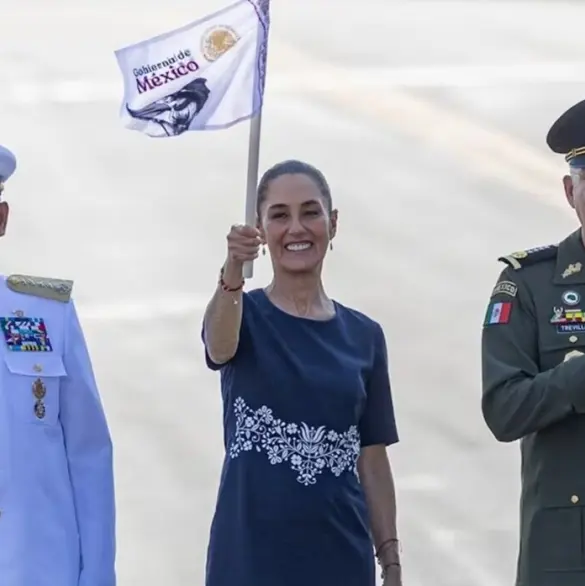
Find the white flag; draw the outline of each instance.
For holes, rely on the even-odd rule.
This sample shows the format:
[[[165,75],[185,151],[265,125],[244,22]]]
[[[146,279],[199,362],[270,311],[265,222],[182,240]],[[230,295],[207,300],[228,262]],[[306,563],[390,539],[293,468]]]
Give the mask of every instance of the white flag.
[[[267,47],[270,21],[268,0],[239,0],[230,6],[179,29],[115,51],[124,82],[124,96],[120,114],[125,127],[156,137],[176,136],[188,131],[224,129],[255,116],[262,107],[266,71]]]

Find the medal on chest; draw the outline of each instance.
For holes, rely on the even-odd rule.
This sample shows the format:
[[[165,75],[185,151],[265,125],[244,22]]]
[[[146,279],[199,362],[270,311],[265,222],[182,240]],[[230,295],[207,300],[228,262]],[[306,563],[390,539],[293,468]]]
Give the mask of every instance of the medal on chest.
[[[581,296],[576,291],[571,290],[563,292],[561,299],[564,306],[557,306],[553,307],[553,314],[549,322],[556,326],[557,332],[563,334],[569,334],[579,332],[585,332],[585,312],[577,306],[581,300]]]

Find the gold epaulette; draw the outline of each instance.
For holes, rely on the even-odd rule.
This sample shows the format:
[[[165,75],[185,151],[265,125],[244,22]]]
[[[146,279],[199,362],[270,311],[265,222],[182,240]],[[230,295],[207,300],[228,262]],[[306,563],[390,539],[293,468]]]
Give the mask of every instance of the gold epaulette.
[[[69,280],[39,277],[26,275],[15,274],[9,276],[6,281],[9,288],[15,292],[30,295],[62,302],[66,303],[70,301],[73,285],[73,281]]]
[[[557,257],[558,245],[548,245],[515,252],[509,255],[497,258],[499,261],[504,262],[516,270],[547,260],[551,260]]]

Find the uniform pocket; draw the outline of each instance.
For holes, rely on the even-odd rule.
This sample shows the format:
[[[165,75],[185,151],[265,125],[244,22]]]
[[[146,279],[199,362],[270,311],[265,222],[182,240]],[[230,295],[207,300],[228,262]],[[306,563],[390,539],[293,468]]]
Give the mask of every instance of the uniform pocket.
[[[19,421],[27,423],[52,426],[57,424],[59,420],[59,397],[61,381],[67,374],[61,355],[17,352],[4,354],[4,362],[8,373],[6,377],[6,388],[9,401],[12,407],[14,417]]]
[[[560,335],[556,338],[541,341],[540,346],[541,371],[545,371],[553,368],[559,364],[576,356],[585,355],[585,336],[581,335],[577,336]]]
[[[542,572],[579,570],[583,568],[583,511],[580,506],[568,507],[564,506],[544,509],[538,512],[533,521],[529,539],[530,547],[527,553],[532,567]]]

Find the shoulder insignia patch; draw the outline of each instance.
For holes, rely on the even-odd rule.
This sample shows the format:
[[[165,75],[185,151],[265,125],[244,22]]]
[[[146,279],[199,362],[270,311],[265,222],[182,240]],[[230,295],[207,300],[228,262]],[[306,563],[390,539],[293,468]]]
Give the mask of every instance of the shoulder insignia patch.
[[[73,286],[73,281],[69,280],[39,277],[26,275],[15,274],[9,276],[6,281],[8,288],[17,293],[26,294],[62,302],[65,303],[69,302]]]
[[[493,290],[491,296],[493,297],[500,294],[504,294],[511,297],[515,297],[517,293],[517,289],[518,289],[516,284],[510,281],[501,281],[496,284]]]
[[[548,245],[530,249],[514,252],[509,255],[497,258],[498,260],[507,264],[516,270],[544,261],[556,258],[558,247],[557,245]]]
[[[561,275],[563,279],[567,278],[574,274],[579,273],[582,269],[582,264],[579,262],[573,264],[569,264],[567,268],[563,271],[562,275]]]

